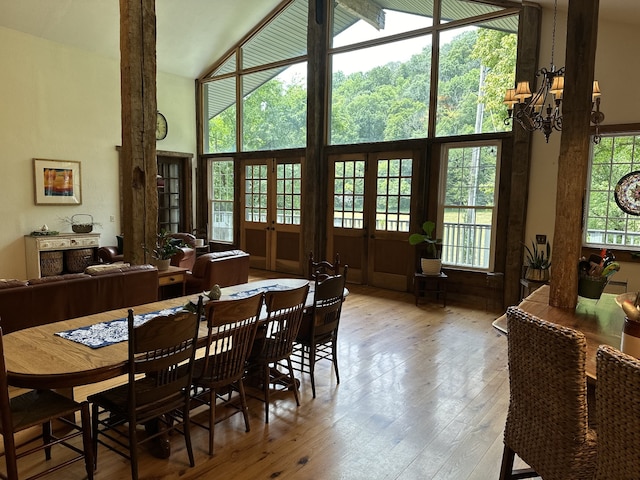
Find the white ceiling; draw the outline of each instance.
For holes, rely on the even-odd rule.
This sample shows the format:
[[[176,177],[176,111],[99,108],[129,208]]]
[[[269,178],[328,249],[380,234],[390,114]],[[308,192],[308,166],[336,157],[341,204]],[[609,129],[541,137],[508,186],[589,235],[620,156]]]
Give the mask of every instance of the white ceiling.
[[[227,51],[274,8],[279,4],[281,0],[156,0],[157,32],[157,70],[190,78],[197,78],[217,59]],[[5,27],[56,42],[87,50],[112,58],[119,59],[119,0],[0,0],[0,27]],[[640,2],[636,0],[600,0],[600,18],[634,24],[640,23]],[[558,0],[558,9],[566,11],[569,0]],[[553,8],[554,0],[537,0],[546,8]]]
[[[279,4],[281,0],[156,0],[157,34],[157,70],[190,78],[197,78],[217,59],[230,48]],[[119,0],[0,0],[0,27],[5,27],[56,42],[91,51],[104,56],[119,59]]]

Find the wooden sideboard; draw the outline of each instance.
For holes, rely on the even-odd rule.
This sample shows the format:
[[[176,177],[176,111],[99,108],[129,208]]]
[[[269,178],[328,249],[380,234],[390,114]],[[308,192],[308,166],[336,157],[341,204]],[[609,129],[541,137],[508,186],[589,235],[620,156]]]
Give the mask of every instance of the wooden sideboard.
[[[41,277],[41,252],[61,251],[77,249],[85,249],[90,248],[94,250],[94,258],[98,247],[100,234],[96,233],[77,234],[73,233],[67,233],[58,235],[42,236],[24,235],[27,277],[28,279]]]

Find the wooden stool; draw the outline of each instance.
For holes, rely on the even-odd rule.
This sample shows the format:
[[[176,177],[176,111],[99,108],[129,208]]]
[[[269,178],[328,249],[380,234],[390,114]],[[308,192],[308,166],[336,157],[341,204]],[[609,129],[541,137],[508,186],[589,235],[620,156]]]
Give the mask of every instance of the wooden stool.
[[[443,307],[446,307],[446,288],[448,276],[441,271],[439,275],[426,275],[422,273],[415,273],[414,278],[414,286],[415,304],[418,305],[419,298],[422,296],[426,296],[427,293],[435,293],[436,299],[440,299],[440,294],[442,294]],[[433,286],[433,289],[428,287]]]

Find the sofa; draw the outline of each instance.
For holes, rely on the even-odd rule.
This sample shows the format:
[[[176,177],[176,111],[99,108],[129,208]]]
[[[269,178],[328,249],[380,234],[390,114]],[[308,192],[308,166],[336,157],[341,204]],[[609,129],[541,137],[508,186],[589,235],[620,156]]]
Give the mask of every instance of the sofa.
[[[28,280],[0,280],[0,325],[4,334],[21,329],[120,308],[124,308],[157,301],[158,297],[158,273],[156,267],[149,265],[136,265],[117,264],[108,266],[98,265],[89,267],[82,273],[45,277]]]
[[[175,239],[181,241],[185,244],[171,259],[170,265],[186,268],[191,270],[196,259],[195,236],[188,233],[173,233],[169,235]],[[124,258],[122,251],[121,242],[119,238],[119,246],[103,246],[98,249],[98,257],[102,263],[111,263],[122,262]]]
[[[217,284],[222,287],[244,283],[248,282],[249,270],[249,261],[250,255],[242,250],[227,250],[229,251],[216,252],[205,254],[198,257],[196,259],[191,272],[187,272],[186,285],[185,289],[187,294],[191,294],[209,290],[213,284]]]

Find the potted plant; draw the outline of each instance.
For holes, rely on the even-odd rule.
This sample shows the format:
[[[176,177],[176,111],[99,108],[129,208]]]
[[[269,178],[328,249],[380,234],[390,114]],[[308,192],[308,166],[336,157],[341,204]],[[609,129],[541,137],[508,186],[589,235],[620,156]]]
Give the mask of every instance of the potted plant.
[[[539,248],[538,244],[534,241],[532,241],[532,249],[525,245],[527,266],[525,273],[525,279],[540,282],[547,282],[549,279],[550,273],[549,269],[551,264],[550,260],[551,248],[548,240],[546,243],[546,248]]]
[[[184,244],[181,240],[172,237],[170,233],[163,230],[157,234],[155,247],[151,250],[150,254],[155,261],[155,264],[159,270],[164,270],[168,269],[172,257],[181,250]],[[145,252],[149,253],[148,249],[143,245]]]
[[[442,244],[442,239],[436,238],[435,232],[435,222],[431,221],[425,221],[422,225],[422,229],[423,233],[414,233],[409,236],[409,243],[414,246],[419,245],[423,245],[421,261],[421,268],[424,274],[429,275],[439,275],[441,270],[441,260],[439,256],[439,251],[438,246]]]

